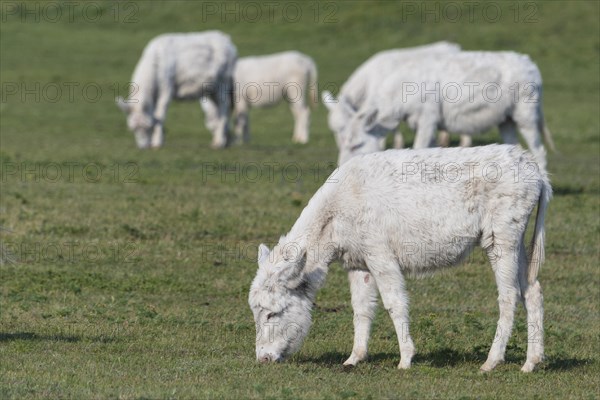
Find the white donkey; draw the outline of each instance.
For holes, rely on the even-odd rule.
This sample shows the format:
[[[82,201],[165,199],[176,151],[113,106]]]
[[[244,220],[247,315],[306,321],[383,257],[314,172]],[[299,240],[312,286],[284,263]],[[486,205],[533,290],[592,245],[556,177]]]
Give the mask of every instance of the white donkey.
[[[145,48],[133,74],[130,94],[127,100],[118,97],[117,104],[127,115],[127,125],[134,134],[138,148],[161,147],[164,141],[163,127],[169,102],[173,99],[202,99],[204,109],[206,113],[206,127],[213,132],[212,147],[221,148],[227,145],[227,123],[230,112],[230,101],[233,70],[237,56],[237,51],[229,36],[218,31],[208,31],[200,33],[164,34],[152,39]]]
[[[517,145],[490,145],[474,148],[391,150],[356,157],[338,168],[312,198],[288,234],[282,237],[272,251],[260,244],[258,259],[259,267],[249,293],[249,302],[257,326],[256,355],[259,362],[281,361],[299,349],[311,325],[311,309],[318,289],[323,285],[330,263],[341,258],[348,270],[351,290],[355,333],[353,350],[345,365],[355,365],[367,357],[367,346],[379,290],[385,307],[393,321],[398,338],[401,358],[398,368],[409,368],[415,351],[408,329],[408,296],[405,287],[405,276],[421,276],[461,263],[477,244],[487,251],[496,279],[500,312],[495,339],[482,370],[489,371],[504,359],[505,349],[511,333],[517,300],[523,301],[527,313],[528,333],[527,359],[521,370],[529,373],[543,358],[543,298],[537,274],[544,257],[544,218],[552,190],[544,170],[539,170],[534,158]],[[525,234],[529,219],[537,204],[538,208],[532,242],[532,256],[528,259],[525,242]]]
[[[342,86],[337,99],[328,91],[322,91],[322,101],[329,110],[328,123],[336,139],[336,143],[340,146],[341,137],[351,119],[369,97],[379,95],[382,82],[397,69],[413,57],[432,59],[432,63],[441,54],[460,52],[461,48],[458,44],[443,41],[426,45],[408,48],[382,51],[375,54],[357,68]],[[401,133],[397,132],[395,136],[394,147],[399,148],[403,147],[404,141]],[[379,150],[383,150],[383,144]]]
[[[542,108],[542,78],[539,70],[528,56],[512,52],[463,52],[443,55],[435,64],[425,59],[411,58],[384,81],[379,92],[373,93],[347,126],[348,130],[344,134],[346,141],[340,150],[340,163],[352,156],[380,150],[377,140],[370,136],[380,136],[393,129],[402,121],[406,121],[416,132],[414,148],[418,149],[432,146],[436,130],[440,129],[470,135],[478,134],[498,126],[504,142],[510,144],[518,143],[517,128],[542,169],[546,169],[546,154],[543,143],[542,133],[552,150],[554,146],[549,131],[545,126]]]
[[[310,110],[309,105],[317,105],[317,68],[311,57],[296,51],[289,51],[269,55],[238,58],[234,72],[234,96],[233,103],[236,136],[245,142],[249,141],[249,108],[254,107],[263,107],[275,105],[284,99],[288,102],[294,118],[293,142],[306,144],[309,139]]]

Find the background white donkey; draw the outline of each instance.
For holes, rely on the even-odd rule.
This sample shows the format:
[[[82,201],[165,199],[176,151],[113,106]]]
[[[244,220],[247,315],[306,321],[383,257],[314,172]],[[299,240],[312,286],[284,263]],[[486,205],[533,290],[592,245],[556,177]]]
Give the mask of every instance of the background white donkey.
[[[471,135],[479,134],[498,125],[504,143],[518,144],[517,127],[542,169],[546,169],[546,154],[542,138],[543,134],[551,148],[555,148],[549,132],[545,126],[542,108],[542,79],[538,68],[528,56],[512,52],[462,52],[451,54],[445,54],[433,63],[429,60],[416,58],[408,60],[382,83],[381,90],[367,99],[348,125],[348,131],[344,134],[346,141],[340,150],[340,163],[352,156],[380,150],[378,142],[369,136],[380,136],[393,129],[402,121],[407,121],[410,127],[417,131],[413,148],[424,148],[432,145],[435,133],[439,129]]]
[[[249,302],[257,326],[256,357],[261,362],[281,361],[298,350],[310,327],[312,306],[317,290],[323,285],[330,262],[341,258],[349,271],[354,317],[355,338],[352,354],[344,364],[353,365],[366,358],[371,324],[377,303],[377,288],[393,321],[398,338],[401,357],[399,368],[409,368],[415,350],[408,328],[408,300],[404,276],[421,276],[455,265],[467,257],[476,244],[487,251],[496,279],[500,312],[496,334],[487,359],[480,369],[489,371],[502,361],[512,329],[516,302],[520,298],[527,311],[528,334],[527,359],[521,370],[529,373],[543,358],[543,299],[537,275],[544,256],[544,216],[552,192],[545,170],[538,170],[534,157],[516,145],[492,145],[475,148],[392,150],[356,157],[338,168],[312,198],[288,234],[282,237],[272,252],[264,245],[259,246],[258,270],[249,292]],[[529,219],[537,204],[538,209],[532,243],[532,255],[528,260],[524,239]]]
[[[232,75],[237,55],[237,51],[229,36],[218,31],[208,31],[199,33],[163,34],[151,40],[145,48],[133,74],[130,94],[127,100],[118,97],[117,104],[127,115],[128,128],[133,131],[138,147],[142,148],[163,146],[164,138],[163,127],[169,102],[173,99],[202,99],[204,109],[207,114],[205,118],[207,128],[213,132],[212,147],[221,148],[227,145],[227,123],[229,115]]]
[[[351,119],[369,97],[379,95],[382,82],[405,62],[413,57],[435,57],[440,54],[460,52],[461,48],[458,44],[443,41],[426,45],[401,49],[395,49],[378,52],[367,60],[356,69],[342,86],[337,99],[328,91],[322,91],[322,101],[329,110],[328,123],[334,135],[339,148],[342,140],[341,136]],[[404,142],[401,132],[395,134],[394,147],[399,148],[403,147]],[[379,151],[384,149],[383,142]]]
[[[249,108],[254,107],[263,107],[275,105],[284,99],[288,102],[294,118],[293,142],[306,144],[309,139],[310,109],[309,105],[317,105],[317,68],[311,57],[296,51],[289,51],[269,55],[238,58],[234,73],[234,96],[233,103],[236,136],[245,142],[249,141]]]

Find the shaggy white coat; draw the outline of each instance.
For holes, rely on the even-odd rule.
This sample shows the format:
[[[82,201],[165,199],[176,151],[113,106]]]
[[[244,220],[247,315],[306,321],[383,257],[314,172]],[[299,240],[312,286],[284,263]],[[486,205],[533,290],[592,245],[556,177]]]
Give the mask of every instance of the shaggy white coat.
[[[480,369],[488,372],[504,359],[505,349],[511,333],[517,299],[523,302],[527,312],[528,334],[527,359],[521,371],[530,372],[543,358],[543,300],[537,274],[544,257],[544,217],[551,194],[551,188],[545,172],[539,169],[533,157],[517,145],[492,145],[474,148],[391,150],[356,157],[338,168],[312,198],[289,233],[282,237],[271,252],[264,244],[259,247],[258,270],[249,292],[249,302],[257,326],[256,357],[260,362],[281,361],[299,348],[310,327],[312,305],[318,289],[323,285],[330,263],[340,258],[348,270],[351,287],[355,335],[352,354],[344,364],[353,365],[366,358],[369,334],[379,289],[385,307],[394,323],[399,343],[401,358],[399,368],[409,368],[415,350],[409,333],[408,304],[405,276],[421,276],[458,264],[478,245],[487,251],[496,280],[500,313],[496,334],[487,360]],[[529,219],[537,204],[538,208],[532,242],[532,256],[528,258],[524,238]]]
[[[276,105],[282,100],[287,101],[294,118],[293,141],[297,143],[307,143],[309,139],[310,105],[317,105],[317,68],[311,57],[297,51],[287,51],[270,55],[239,58],[236,64],[234,74],[234,95],[233,104],[236,136],[245,142],[249,141],[249,108],[254,107],[264,107]]]
[[[329,110],[328,121],[329,126],[333,133],[339,148],[343,140],[341,136],[345,131],[348,124],[352,118],[370,96],[379,96],[383,81],[406,62],[413,58],[433,59],[432,63],[440,54],[460,52],[461,48],[458,44],[443,41],[426,45],[400,49],[395,49],[378,52],[358,67],[342,86],[337,99],[328,91],[322,91],[322,101]],[[401,133],[397,132],[394,145],[397,149],[403,147],[403,138]],[[384,150],[382,142],[380,150]]]
[[[476,135],[498,126],[504,142],[510,144],[518,144],[517,128],[542,169],[546,169],[546,155],[542,137],[542,133],[552,148],[553,146],[549,132],[545,127],[542,109],[542,78],[539,70],[528,56],[512,52],[462,52],[444,54],[435,62],[417,58],[408,60],[382,83],[381,90],[369,97],[347,126],[348,130],[343,134],[346,140],[340,150],[340,163],[352,156],[380,150],[375,140],[365,135],[379,136],[396,127],[402,121],[406,121],[416,132],[414,148],[425,148],[433,144],[435,131],[439,129],[471,135]]]
[[[131,90],[128,99],[118,98],[117,103],[126,114],[128,127],[134,134],[138,148],[161,147],[165,139],[163,127],[169,102],[173,99],[201,99],[207,128],[212,132],[212,148],[223,148],[227,143],[227,122],[230,111],[230,103],[232,76],[237,55],[237,51],[229,36],[219,31],[208,31],[199,33],[173,33],[161,35],[151,40],[145,48],[133,74]]]

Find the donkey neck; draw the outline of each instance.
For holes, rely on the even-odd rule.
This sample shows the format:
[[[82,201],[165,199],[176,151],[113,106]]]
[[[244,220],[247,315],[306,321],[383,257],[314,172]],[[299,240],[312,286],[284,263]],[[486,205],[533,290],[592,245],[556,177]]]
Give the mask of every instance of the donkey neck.
[[[133,106],[152,115],[153,113],[158,87],[157,77],[158,73],[157,69],[158,66],[156,58],[154,54],[145,52],[136,67],[132,79],[129,97]]]
[[[333,214],[330,206],[332,197],[336,184],[326,182],[313,196],[288,234],[280,241],[289,244],[293,243],[298,246],[302,251],[306,251],[306,271],[309,272],[316,269],[322,269],[326,271],[330,263],[334,261],[338,254],[338,244],[332,240],[332,230],[331,223],[333,220]]]

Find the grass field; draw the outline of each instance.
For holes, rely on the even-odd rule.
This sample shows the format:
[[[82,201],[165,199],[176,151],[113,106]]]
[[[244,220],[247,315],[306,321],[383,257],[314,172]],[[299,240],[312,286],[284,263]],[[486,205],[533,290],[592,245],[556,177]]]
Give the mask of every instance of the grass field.
[[[600,278],[598,257],[600,169],[600,3],[593,1],[429,3],[360,1],[247,3],[179,1],[47,2],[2,1],[0,33],[1,245],[0,284],[0,398],[120,398],[328,398],[600,398]],[[531,55],[543,74],[545,115],[559,152],[548,155],[555,195],[547,216],[547,260],[539,275],[545,294],[546,360],[532,375],[518,372],[525,359],[526,329],[524,312],[520,306],[505,364],[489,374],[478,373],[494,336],[498,312],[493,274],[480,250],[461,268],[425,280],[410,280],[412,334],[418,352],[410,371],[396,370],[399,356],[394,329],[385,311],[379,310],[372,335],[369,360],[350,371],[341,367],[352,348],[352,313],[346,276],[339,264],[332,265],[326,285],[317,298],[313,327],[301,351],[282,365],[257,365],[254,354],[254,323],[246,298],[256,267],[256,248],[261,241],[271,245],[292,226],[300,211],[333,168],[338,154],[321,104],[312,115],[311,141],[307,146],[291,145],[292,117],[285,106],[251,112],[253,135],[251,144],[219,151],[209,150],[210,136],[197,103],[173,103],[168,111],[166,147],[158,151],[138,151],[113,98],[122,94],[145,44],[158,33],[218,29],[229,32],[241,56],[296,49],[311,55],[318,64],[320,87],[335,91],[358,65],[376,51],[443,40],[458,41],[465,49],[514,50]],[[494,130],[476,139],[476,145],[500,140]]]

